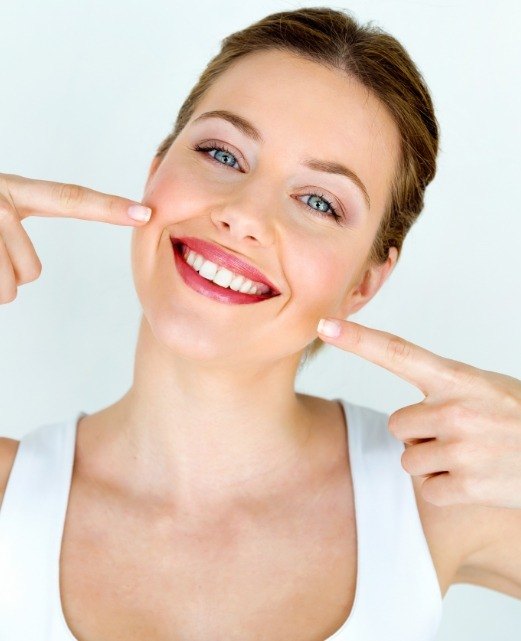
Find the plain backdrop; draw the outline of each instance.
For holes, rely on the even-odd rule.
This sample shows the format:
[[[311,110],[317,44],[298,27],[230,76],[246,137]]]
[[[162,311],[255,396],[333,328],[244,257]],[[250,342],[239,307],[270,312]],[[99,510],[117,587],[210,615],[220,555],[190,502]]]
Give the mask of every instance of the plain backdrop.
[[[519,81],[521,10],[517,1],[386,1],[321,5],[349,9],[363,22],[371,20],[399,39],[422,71],[432,92],[441,128],[441,147],[437,176],[427,190],[425,209],[405,241],[402,258],[384,288],[352,320],[397,334],[440,355],[521,378],[519,240],[521,236],[519,164],[521,96]],[[191,2],[94,0],[79,2],[0,0],[0,171],[46,180],[70,182],[140,201],[150,160],[159,142],[170,130],[183,99],[225,36],[272,12],[321,3],[228,0]],[[71,219],[32,218],[23,221],[44,267],[40,279],[20,287],[15,302],[0,306],[0,434],[18,438],[40,424],[61,420],[80,410],[92,413],[116,400],[130,387],[140,308],[133,286],[130,265],[131,228]],[[422,392],[382,368],[330,345],[298,375],[298,390],[329,398],[344,397],[387,413],[422,400]],[[489,589],[457,584],[445,596],[442,626],[437,641],[511,641],[521,637],[521,602]]]

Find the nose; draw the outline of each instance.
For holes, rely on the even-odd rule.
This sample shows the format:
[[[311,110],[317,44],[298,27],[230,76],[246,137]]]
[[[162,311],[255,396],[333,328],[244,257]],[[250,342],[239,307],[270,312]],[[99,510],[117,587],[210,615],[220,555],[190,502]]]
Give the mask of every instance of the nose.
[[[220,206],[212,211],[211,218],[217,229],[223,234],[238,242],[247,242],[252,245],[267,246],[273,244],[275,236],[275,217],[274,213],[278,210],[273,198],[268,198],[265,194],[273,193],[273,185],[270,189],[259,184],[256,188],[251,184],[247,186],[243,186],[234,191],[233,196]]]

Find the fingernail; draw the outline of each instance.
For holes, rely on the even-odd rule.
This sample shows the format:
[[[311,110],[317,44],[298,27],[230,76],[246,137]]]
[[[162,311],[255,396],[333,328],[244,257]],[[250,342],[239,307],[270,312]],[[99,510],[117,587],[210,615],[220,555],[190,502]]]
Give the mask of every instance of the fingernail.
[[[133,205],[128,208],[128,216],[135,220],[144,222],[149,220],[151,216],[151,208],[140,205]]]
[[[322,334],[326,336],[334,338],[339,336],[341,332],[341,328],[339,323],[333,320],[321,319],[320,320],[317,326],[317,331]]]

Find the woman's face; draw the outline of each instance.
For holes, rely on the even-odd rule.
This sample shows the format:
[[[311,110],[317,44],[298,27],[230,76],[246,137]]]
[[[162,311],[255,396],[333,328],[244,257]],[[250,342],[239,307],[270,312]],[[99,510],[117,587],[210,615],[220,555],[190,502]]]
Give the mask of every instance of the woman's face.
[[[234,362],[268,362],[301,352],[316,336],[317,319],[326,316],[346,317],[367,303],[388,275],[396,260],[372,268],[365,262],[384,210],[398,156],[399,140],[397,127],[383,105],[356,81],[339,72],[287,53],[271,50],[243,57],[216,80],[197,106],[194,113],[161,162],[152,163],[142,202],[153,209],[150,223],[132,231],[132,266],[135,285],[144,313],[156,338],[171,350],[188,358]],[[203,238],[258,269],[275,285],[280,295],[259,302],[231,304],[208,297],[186,284],[175,264],[171,237]],[[200,117],[215,110],[233,113],[252,124],[263,141],[221,117]],[[353,178],[308,166],[309,159],[342,165],[359,178]],[[196,151],[195,146],[215,147],[209,151]],[[227,148],[225,153],[214,146]]]

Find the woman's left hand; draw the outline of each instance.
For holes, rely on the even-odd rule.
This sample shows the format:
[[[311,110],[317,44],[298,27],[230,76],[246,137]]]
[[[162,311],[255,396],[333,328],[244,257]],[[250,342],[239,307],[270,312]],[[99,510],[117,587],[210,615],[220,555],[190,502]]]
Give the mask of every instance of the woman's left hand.
[[[421,390],[426,397],[419,403],[399,409],[390,415],[388,425],[389,431],[406,445],[401,460],[402,466],[410,475],[425,477],[421,489],[422,498],[435,505],[472,504],[504,508],[521,508],[521,381],[507,375],[480,369],[464,363],[442,357],[392,334],[373,329],[350,321],[327,318],[338,323],[340,328],[339,337],[328,337],[317,328],[321,339],[346,351],[354,353],[396,374]]]

